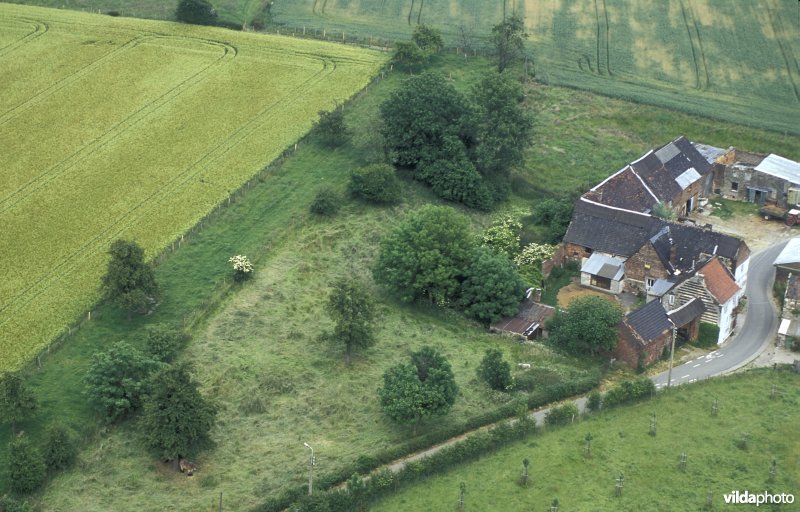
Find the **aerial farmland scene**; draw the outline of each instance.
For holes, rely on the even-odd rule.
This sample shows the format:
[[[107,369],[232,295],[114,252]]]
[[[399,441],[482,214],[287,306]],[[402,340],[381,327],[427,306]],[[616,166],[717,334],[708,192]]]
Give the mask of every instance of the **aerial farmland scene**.
[[[575,511],[800,510],[800,2],[793,0],[22,0],[0,2],[0,512],[135,511]]]

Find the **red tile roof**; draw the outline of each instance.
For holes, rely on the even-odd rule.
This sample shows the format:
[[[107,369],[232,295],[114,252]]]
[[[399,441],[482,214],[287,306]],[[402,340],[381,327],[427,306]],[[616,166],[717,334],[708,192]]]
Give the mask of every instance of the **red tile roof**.
[[[720,262],[718,258],[714,257],[699,269],[698,274],[703,276],[708,289],[718,302],[720,304],[724,304],[740,290],[729,270]]]

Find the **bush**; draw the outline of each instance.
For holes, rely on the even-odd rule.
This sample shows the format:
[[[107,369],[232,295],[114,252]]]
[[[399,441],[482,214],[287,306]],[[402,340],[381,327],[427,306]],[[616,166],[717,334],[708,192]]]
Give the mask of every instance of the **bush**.
[[[702,322],[700,324],[698,337],[696,343],[697,347],[708,348],[712,348],[717,346],[719,335],[719,326],[710,323]]]
[[[503,355],[501,351],[497,349],[487,349],[485,355],[477,369],[477,374],[479,378],[488,384],[491,388],[496,390],[505,391],[510,388],[512,381],[509,363],[503,359]]]
[[[548,426],[563,425],[571,422],[576,417],[579,415],[579,411],[577,407],[574,403],[570,402],[551,408],[545,416],[545,422]]]
[[[315,214],[325,216],[332,216],[339,210],[342,201],[338,193],[331,188],[327,187],[319,190],[310,206],[310,211]]]
[[[467,267],[461,287],[461,294],[460,303],[464,308],[466,314],[488,325],[503,318],[515,315],[519,309],[519,305],[524,296],[525,286],[515,267],[508,258],[485,247],[479,247],[473,253],[472,260]]]
[[[234,273],[234,280],[237,282],[242,282],[252,277],[254,268],[252,263],[246,255],[236,255],[229,258],[228,261],[232,266]]]
[[[640,401],[652,397],[656,390],[655,385],[652,380],[646,377],[640,377],[636,379],[621,382],[620,385],[608,391],[605,396],[603,402],[606,407],[612,407],[618,405]]]
[[[147,355],[154,360],[159,362],[168,363],[172,361],[188,340],[188,337],[174,326],[164,323],[149,325],[145,327],[145,343]]]
[[[316,125],[316,129],[323,142],[330,147],[335,147],[342,144],[348,140],[350,136],[349,131],[345,123],[344,114],[343,110],[337,106],[333,111],[319,111],[319,119]]]
[[[348,190],[352,196],[371,202],[382,204],[394,204],[399,202],[399,198],[398,193],[401,187],[400,181],[396,176],[394,168],[387,164],[376,164],[356,170],[352,172],[348,186]]]
[[[26,502],[21,502],[9,496],[0,496],[0,511],[7,512],[33,512],[33,508]]]
[[[9,485],[12,491],[17,494],[24,494],[29,493],[37,489],[44,483],[46,476],[46,468],[42,456],[33,444],[32,445],[26,437],[20,437],[13,440],[10,446],[8,457],[9,464],[8,469]]]
[[[44,461],[48,469],[52,471],[55,470],[65,469],[72,465],[77,455],[78,450],[73,433],[68,428],[61,424],[56,423],[49,426],[46,432],[45,437],[43,453]]]
[[[598,390],[594,390],[588,395],[586,405],[586,410],[592,412],[598,411],[602,408],[603,398],[602,394]]]

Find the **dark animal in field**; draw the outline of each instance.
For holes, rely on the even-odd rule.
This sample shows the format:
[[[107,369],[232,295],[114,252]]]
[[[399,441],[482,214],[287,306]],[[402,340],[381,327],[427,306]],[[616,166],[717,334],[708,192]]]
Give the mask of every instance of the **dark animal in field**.
[[[198,469],[197,465],[187,459],[180,459],[179,463],[180,471],[187,474],[187,476],[192,476],[194,472]]]

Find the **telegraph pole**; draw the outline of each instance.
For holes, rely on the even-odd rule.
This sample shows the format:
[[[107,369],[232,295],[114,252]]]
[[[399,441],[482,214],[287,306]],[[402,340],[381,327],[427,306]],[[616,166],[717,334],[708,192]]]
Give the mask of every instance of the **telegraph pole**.
[[[671,346],[670,355],[670,361],[668,374],[668,378],[667,387],[671,387],[671,378],[673,366],[674,355],[674,351],[676,338],[676,333],[677,329],[673,323],[672,334]]]

